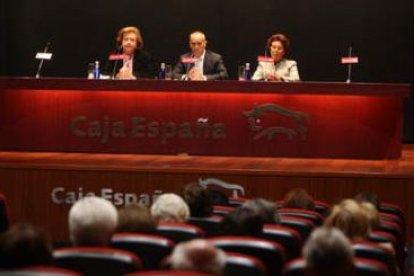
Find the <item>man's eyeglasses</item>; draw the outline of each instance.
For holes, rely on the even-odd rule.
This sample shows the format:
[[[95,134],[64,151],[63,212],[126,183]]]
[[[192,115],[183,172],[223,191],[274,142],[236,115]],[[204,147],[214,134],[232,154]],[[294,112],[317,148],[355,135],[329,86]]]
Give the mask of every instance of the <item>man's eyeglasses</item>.
[[[188,43],[192,46],[199,46],[203,44],[203,42],[190,42]]]

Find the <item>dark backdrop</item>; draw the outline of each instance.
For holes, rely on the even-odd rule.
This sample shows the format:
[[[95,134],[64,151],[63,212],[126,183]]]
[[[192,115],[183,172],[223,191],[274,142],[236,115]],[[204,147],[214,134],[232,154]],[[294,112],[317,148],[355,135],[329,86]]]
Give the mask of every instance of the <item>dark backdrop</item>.
[[[353,80],[365,82],[414,82],[414,0],[257,0],[253,1],[219,0],[198,1],[194,0],[73,0],[69,1],[43,0],[0,0],[0,59],[0,74],[12,76],[30,76],[35,74],[37,63],[34,59],[35,52],[42,50],[47,42],[51,42],[54,56],[52,61],[45,62],[43,76],[86,77],[87,63],[97,60],[104,61],[108,51],[115,47],[114,39],[118,29],[127,25],[135,25],[141,28],[146,49],[153,55],[157,62],[175,63],[177,56],[187,50],[188,33],[199,28],[207,34],[209,48],[222,54],[233,79],[238,64],[248,62],[255,63],[257,55],[263,53],[266,38],[272,33],[281,32],[289,36],[292,43],[290,57],[298,61],[302,80],[321,81],[343,81],[346,77],[346,67],[338,63],[340,57],[346,55],[348,47],[353,46],[354,54],[360,57],[360,63],[353,68]],[[414,142],[414,102],[411,97],[405,101],[405,142]]]

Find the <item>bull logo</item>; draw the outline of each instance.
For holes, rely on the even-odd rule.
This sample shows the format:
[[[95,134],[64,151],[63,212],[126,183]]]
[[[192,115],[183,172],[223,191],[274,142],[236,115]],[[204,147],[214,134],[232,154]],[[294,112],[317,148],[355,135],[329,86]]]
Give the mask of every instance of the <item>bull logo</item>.
[[[286,135],[290,141],[293,137],[298,136],[303,140],[306,140],[307,130],[308,114],[302,112],[291,110],[276,104],[268,103],[266,104],[259,105],[250,110],[243,112],[243,115],[247,117],[249,126],[252,131],[257,132],[254,136],[254,140],[258,140],[264,138],[271,140],[277,135]],[[265,116],[273,113],[281,116],[277,116],[277,123],[281,125],[272,125],[265,128],[261,123]],[[287,121],[286,126],[282,121]]]

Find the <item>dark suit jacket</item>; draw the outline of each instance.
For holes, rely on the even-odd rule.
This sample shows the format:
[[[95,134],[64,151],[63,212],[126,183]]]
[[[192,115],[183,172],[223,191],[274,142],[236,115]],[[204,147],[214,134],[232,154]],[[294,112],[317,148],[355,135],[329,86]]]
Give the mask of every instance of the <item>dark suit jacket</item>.
[[[207,80],[220,80],[228,78],[228,74],[221,55],[208,50],[206,50],[203,63],[203,72],[205,77],[206,75]],[[173,72],[173,78],[181,80],[186,73],[195,65],[193,64],[185,64],[181,62],[182,58],[190,58],[193,53],[189,52],[180,56],[180,60],[175,66]]]
[[[137,78],[147,78],[154,79],[155,75],[154,67],[151,55],[146,51],[141,49],[137,49],[134,54],[133,67],[133,75]],[[114,61],[108,60],[106,64],[102,73],[106,75],[112,76],[113,71],[115,67],[115,76],[119,71],[121,67],[122,69],[123,62],[122,60]]]

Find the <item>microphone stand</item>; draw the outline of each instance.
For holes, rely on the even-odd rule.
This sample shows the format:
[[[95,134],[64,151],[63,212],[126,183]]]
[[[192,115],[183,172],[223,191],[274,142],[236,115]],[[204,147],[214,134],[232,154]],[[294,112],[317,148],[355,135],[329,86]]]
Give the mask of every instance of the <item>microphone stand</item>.
[[[118,60],[117,58],[114,62],[113,71],[112,69],[111,79],[115,79],[115,75],[118,62]],[[116,54],[120,54],[121,50],[122,50],[122,46],[120,46],[116,48]]]
[[[40,74],[44,61],[44,59],[42,58],[39,63],[38,68],[36,73],[35,78],[40,78]],[[47,42],[45,47],[43,51],[43,53],[47,53],[50,46],[50,42]]]
[[[352,68],[352,64],[350,62],[348,65],[347,74],[347,78],[346,83],[350,83],[351,81]],[[351,57],[352,55],[352,46],[350,46],[348,52],[348,57]]]
[[[264,81],[268,81],[267,75],[266,72],[266,64],[263,64],[263,71],[264,77]],[[266,58],[267,56],[267,44],[265,47],[265,52],[264,50],[265,56]]]

